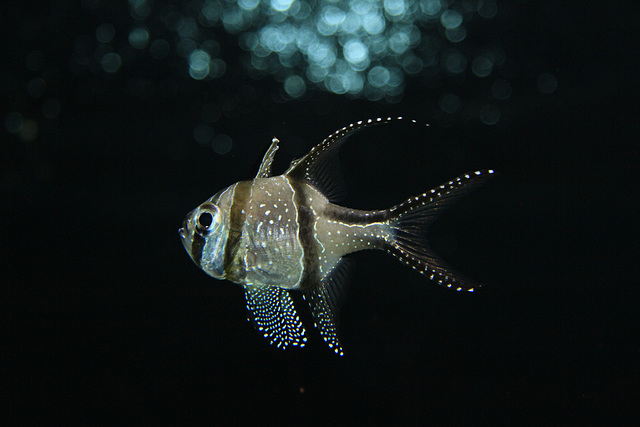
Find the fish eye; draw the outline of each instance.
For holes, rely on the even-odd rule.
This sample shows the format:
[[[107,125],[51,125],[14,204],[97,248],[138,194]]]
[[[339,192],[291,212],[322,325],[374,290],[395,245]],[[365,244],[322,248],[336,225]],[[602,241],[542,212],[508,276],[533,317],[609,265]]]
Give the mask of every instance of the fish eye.
[[[213,216],[208,212],[203,212],[198,218],[198,225],[203,228],[206,229],[212,224],[213,220]]]

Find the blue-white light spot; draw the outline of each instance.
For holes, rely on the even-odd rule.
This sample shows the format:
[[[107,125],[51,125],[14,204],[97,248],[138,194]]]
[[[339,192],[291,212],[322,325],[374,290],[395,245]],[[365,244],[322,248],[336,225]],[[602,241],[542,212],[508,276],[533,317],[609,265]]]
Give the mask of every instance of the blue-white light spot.
[[[352,11],[348,11],[346,15],[345,19],[341,27],[342,31],[346,34],[355,34],[359,32],[362,25],[363,20],[361,16],[356,13]]]
[[[441,0],[420,0],[420,8],[426,15],[434,17],[439,15],[442,9]]]
[[[197,80],[201,80],[205,78],[209,75],[210,69],[210,55],[206,52],[202,50],[196,49],[191,54],[189,58],[189,73],[191,77]]]
[[[334,27],[340,25],[344,21],[346,17],[346,13],[341,9],[335,6],[328,6],[323,9],[322,14],[322,19],[326,24]]]
[[[455,28],[447,28],[445,31],[445,35],[450,42],[454,43],[460,43],[466,38],[467,34],[466,30],[464,26],[461,25]]]
[[[212,141],[214,136],[214,130],[212,126],[208,124],[198,124],[194,129],[193,134],[194,138],[198,143],[202,144],[206,144]]]
[[[360,73],[350,72],[346,75],[349,81],[349,93],[356,95],[362,92],[364,85],[364,77]]]
[[[364,69],[368,67],[369,63],[369,53],[366,45],[361,42],[357,40],[351,40],[344,44],[343,53],[346,60],[354,66],[360,69]]]
[[[458,12],[454,10],[447,10],[442,13],[440,20],[443,27],[447,29],[452,29],[456,28],[462,24],[463,20],[462,15]]]
[[[259,0],[238,0],[238,5],[243,9],[247,11],[251,11],[255,9],[259,4]]]
[[[490,125],[494,125],[498,123],[500,119],[501,115],[499,109],[495,106],[491,104],[483,106],[480,110],[479,116],[481,121],[485,124]]]
[[[319,41],[318,35],[309,28],[303,28],[298,30],[296,38],[296,43],[299,49],[303,51],[307,50],[311,47],[316,45]]]
[[[293,98],[298,98],[305,94],[306,86],[304,80],[299,76],[295,76],[290,76],[285,79],[284,85],[284,89],[287,94]]]
[[[421,58],[413,55],[407,55],[403,60],[402,66],[404,71],[408,74],[418,74],[423,68],[424,64]]]
[[[218,154],[222,155],[226,154],[231,151],[233,145],[233,141],[231,137],[227,135],[223,134],[219,134],[213,138],[212,145],[213,150]]]
[[[269,50],[273,52],[279,52],[284,50],[288,43],[292,42],[293,38],[291,32],[283,31],[278,27],[274,26],[268,26],[263,28],[260,32],[260,43]]]
[[[307,2],[303,2],[297,1],[299,2],[294,3],[294,10],[290,11],[291,15],[296,19],[303,21],[307,19],[310,15],[312,11],[311,6]]]
[[[230,8],[228,9],[224,9],[221,14],[221,19],[224,27],[228,32],[232,33],[236,33],[241,31],[245,29],[248,25],[242,10],[238,8]]]
[[[478,10],[479,15],[486,19],[490,19],[495,17],[497,13],[497,6],[495,0],[483,0],[479,9]]]
[[[151,11],[151,6],[147,0],[128,0],[131,7],[131,14],[133,18],[139,20],[143,20],[148,17]]]
[[[335,63],[336,57],[335,47],[320,42],[314,49],[310,49],[309,53],[308,53],[310,61],[315,64],[324,67],[330,67]]]
[[[179,21],[177,26],[177,30],[181,37],[186,38],[195,38],[198,34],[199,28],[195,19],[183,17]]]
[[[336,74],[330,74],[328,79],[325,80],[325,84],[328,90],[334,93],[339,94],[345,94],[348,90],[348,81],[346,77],[342,75]]]
[[[120,68],[122,64],[121,56],[115,53],[111,52],[104,55],[101,60],[101,66],[104,71],[108,73],[116,73]]]
[[[288,10],[291,6],[294,0],[271,0],[270,4],[272,9],[273,9],[279,12],[284,12]]]
[[[215,58],[210,61],[209,66],[210,69],[209,74],[210,77],[216,78],[220,77],[225,74],[226,70],[226,63],[220,59],[219,58]]]
[[[388,69],[382,66],[376,66],[369,71],[368,75],[368,79],[369,83],[375,87],[380,88],[386,86],[389,82],[391,77],[390,73]]]
[[[330,36],[334,34],[339,31],[342,24],[346,17],[346,13],[341,9],[335,6],[331,5],[323,8],[321,14],[321,19],[318,21],[316,26],[319,33],[325,36]]]
[[[484,56],[479,56],[474,58],[471,65],[471,68],[474,74],[479,77],[485,77],[491,74],[493,66],[492,61],[488,58]]]
[[[158,60],[174,54],[188,62],[189,75],[197,81],[222,76],[226,70],[225,55],[229,55],[230,49],[221,49],[216,31],[211,31],[210,27],[221,26],[229,33],[237,34],[240,46],[247,53],[241,62],[259,74],[275,76],[284,85],[281,94],[289,98],[298,98],[312,88],[369,99],[396,102],[401,99],[406,74],[419,75],[434,89],[443,85],[448,78],[459,84],[461,75],[470,67],[469,78],[486,77],[497,71],[505,78],[505,58],[497,44],[488,45],[480,39],[469,40],[470,36],[481,33],[486,21],[497,15],[496,0],[186,0],[167,6],[159,7],[148,0],[129,0],[131,15],[136,22],[128,34],[129,45],[135,49],[149,49],[150,55]],[[103,69],[113,72],[129,61],[130,50],[117,50],[123,58],[104,55],[116,47],[104,44],[114,43],[116,31],[112,24],[101,24],[86,45],[88,52],[76,51],[75,66],[88,68],[99,57]],[[175,33],[164,40],[153,40],[151,35],[156,33],[155,24]],[[157,9],[158,16],[143,23],[152,9]],[[490,94],[497,100],[506,95],[497,89]],[[540,83],[537,88],[544,94],[551,86]],[[33,59],[31,68],[38,69],[42,61]],[[95,38],[103,46],[96,55]],[[473,19],[474,33],[468,32],[469,24]]]
[[[384,8],[387,14],[393,17],[403,15],[406,9],[406,5],[404,0],[384,0]]]
[[[203,6],[200,12],[202,16],[207,23],[211,25],[217,23],[221,19],[222,11],[222,6],[220,3],[212,1],[206,1]]]
[[[306,74],[310,81],[315,83],[319,83],[323,81],[328,75],[328,69],[319,65],[311,64],[307,69]]]
[[[149,40],[149,33],[146,28],[134,28],[129,34],[129,42],[131,46],[137,49],[143,49],[148,44]]]
[[[459,74],[465,71],[467,65],[467,61],[466,57],[462,54],[456,51],[452,51],[445,54],[444,59],[444,66],[446,71],[453,74]]]
[[[408,34],[404,32],[395,32],[389,39],[389,46],[394,53],[398,54],[402,54],[407,51],[410,45],[410,40]]]
[[[404,80],[403,75],[399,68],[395,67],[391,67],[389,70],[390,76],[388,83],[389,87],[385,88],[386,92],[390,94],[394,94],[396,95],[400,93],[399,90],[402,85]]]
[[[368,34],[372,35],[376,35],[382,33],[385,28],[385,21],[383,17],[378,13],[373,11],[366,14],[363,20],[363,27]]]

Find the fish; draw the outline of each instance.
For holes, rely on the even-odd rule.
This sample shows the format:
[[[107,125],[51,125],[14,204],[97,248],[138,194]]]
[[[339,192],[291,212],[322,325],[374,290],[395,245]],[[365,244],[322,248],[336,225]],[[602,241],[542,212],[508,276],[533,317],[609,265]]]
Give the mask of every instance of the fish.
[[[283,174],[274,176],[271,169],[280,141],[274,137],[264,156],[255,179],[237,182],[221,190],[187,214],[179,231],[183,246],[195,264],[211,277],[236,283],[244,288],[248,319],[260,333],[278,348],[304,347],[307,342],[307,333],[294,304],[291,293],[300,292],[308,305],[321,337],[336,354],[343,356],[344,350],[338,336],[338,315],[344,301],[349,269],[348,254],[368,249],[383,250],[439,285],[459,291],[474,292],[481,284],[454,271],[430,248],[425,234],[437,216],[471,190],[486,182],[494,173],[490,168],[463,174],[431,190],[405,200],[390,208],[378,210],[362,210],[347,208],[336,204],[344,195],[344,187],[337,162],[338,150],[353,133],[372,126],[403,120],[403,116],[356,121],[332,133],[302,157],[294,160]]]

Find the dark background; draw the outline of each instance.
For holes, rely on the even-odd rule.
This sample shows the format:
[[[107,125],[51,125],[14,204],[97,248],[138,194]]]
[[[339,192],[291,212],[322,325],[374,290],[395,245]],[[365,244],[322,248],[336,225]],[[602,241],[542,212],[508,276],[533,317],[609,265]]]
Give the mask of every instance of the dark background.
[[[469,79],[457,89],[470,104],[460,113],[448,116],[438,109],[439,98],[451,87],[428,84],[418,76],[407,78],[403,100],[389,103],[349,98],[310,88],[302,99],[286,101],[277,78],[250,76],[243,67],[236,37],[219,28],[209,28],[223,47],[227,70],[223,78],[195,81],[185,74],[186,64],[174,54],[159,62],[141,51],[116,74],[80,69],[73,56],[80,36],[94,34],[98,25],[111,21],[119,34],[132,20],[126,3],[52,1],[2,6],[3,36],[1,170],[2,312],[8,331],[3,399],[11,407],[1,415],[15,422],[128,423],[342,423],[579,425],[594,424],[621,425],[637,417],[639,363],[636,256],[637,216],[635,207],[639,125],[637,9],[607,2],[500,2],[493,35],[520,70],[509,76],[515,95],[501,106],[501,121],[490,127],[479,120],[472,100],[483,100],[481,79]],[[275,167],[278,171],[336,129],[359,119],[400,114],[432,125],[427,127],[399,123],[360,132],[345,146],[341,159],[349,190],[345,205],[360,208],[384,208],[473,169],[494,168],[500,175],[451,209],[431,230],[432,245],[451,265],[486,284],[479,293],[461,294],[439,288],[382,253],[365,252],[354,255],[357,265],[341,317],[341,336],[346,355],[339,359],[325,346],[312,326],[309,312],[298,304],[311,339],[306,348],[283,351],[273,348],[247,323],[242,288],[213,280],[197,269],[185,254],[176,232],[185,214],[221,188],[254,175],[262,155],[274,135],[283,142]],[[202,122],[205,110],[216,132],[234,140],[230,153],[221,155],[194,140],[194,128]],[[557,77],[558,89],[549,95],[536,90],[536,75],[546,71]],[[44,53],[38,67],[25,59],[34,49]],[[35,77],[47,81],[43,94],[29,84]],[[10,127],[18,112],[26,124],[20,132]]]

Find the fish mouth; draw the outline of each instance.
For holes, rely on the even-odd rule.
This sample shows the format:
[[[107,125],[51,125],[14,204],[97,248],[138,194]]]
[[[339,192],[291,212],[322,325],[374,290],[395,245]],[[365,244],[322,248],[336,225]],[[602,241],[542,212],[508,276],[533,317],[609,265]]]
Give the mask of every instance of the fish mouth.
[[[183,246],[187,252],[191,257],[191,244],[190,240],[187,235],[187,232],[186,227],[182,226],[178,231],[178,233],[180,237],[181,242]]]
[[[179,227],[178,233],[182,241],[183,240],[184,241],[187,237],[187,230],[188,228],[187,223],[187,219],[185,218],[182,223],[180,229]]]

